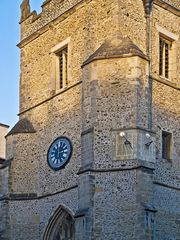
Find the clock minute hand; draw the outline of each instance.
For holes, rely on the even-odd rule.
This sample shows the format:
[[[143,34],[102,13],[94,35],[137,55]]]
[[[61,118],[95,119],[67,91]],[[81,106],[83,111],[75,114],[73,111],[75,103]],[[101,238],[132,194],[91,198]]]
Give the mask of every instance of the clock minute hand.
[[[58,157],[60,157],[60,151],[61,153],[60,148],[60,144],[58,144]]]

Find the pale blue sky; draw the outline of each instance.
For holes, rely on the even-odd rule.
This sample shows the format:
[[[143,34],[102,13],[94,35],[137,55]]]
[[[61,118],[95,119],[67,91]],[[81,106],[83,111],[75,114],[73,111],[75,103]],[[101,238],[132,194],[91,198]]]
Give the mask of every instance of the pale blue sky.
[[[19,110],[19,86],[20,64],[19,56],[20,52],[16,46],[19,41],[19,34],[20,28],[19,24],[20,14],[20,5],[23,0],[16,0],[10,1],[4,0],[0,0],[0,27],[1,31],[0,36],[0,53],[1,51],[0,58],[0,123],[2,123],[12,126],[16,123],[18,119],[17,115]],[[37,10],[37,12],[41,12],[41,5],[44,0],[30,0],[31,10]]]

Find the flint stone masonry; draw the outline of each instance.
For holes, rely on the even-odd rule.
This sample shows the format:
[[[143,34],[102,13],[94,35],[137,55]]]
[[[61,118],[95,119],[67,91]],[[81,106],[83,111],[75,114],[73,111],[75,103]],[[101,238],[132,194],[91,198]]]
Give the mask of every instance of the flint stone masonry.
[[[6,160],[0,161],[0,240],[51,240],[63,238],[63,223],[67,223],[65,240],[179,240],[180,218],[179,202],[180,196],[179,187],[180,133],[179,85],[180,77],[179,4],[179,0],[139,0],[135,1],[131,0],[47,0],[42,3],[42,12],[38,15],[30,9],[29,0],[23,0],[21,7],[21,39],[18,45],[21,51],[20,102],[19,120],[6,137]],[[58,171],[52,170],[47,163],[47,152],[53,141],[60,136],[68,137],[72,141],[73,150],[71,158],[67,165]],[[159,77],[159,35],[166,33],[172,37],[172,50],[173,66],[170,79]],[[64,43],[68,44],[67,60],[68,58],[67,70],[68,76],[65,89],[56,89],[58,79],[54,53],[60,45],[62,48]],[[170,159],[162,159],[162,131],[172,133],[172,151]]]
[[[44,198],[33,200],[24,201],[22,200],[12,201],[9,207],[9,213],[11,217],[10,220],[10,232],[9,239],[19,240],[21,239],[25,239],[29,240],[34,239],[42,239],[44,233],[46,228],[56,209],[55,205],[56,206],[70,206],[67,208],[71,209],[72,214],[74,214],[77,207],[76,205],[77,201],[77,187],[67,192]],[[29,232],[29,234],[26,233]]]
[[[0,122],[0,158],[1,158],[5,159],[6,157],[6,145],[5,136],[7,135],[9,126],[4,124],[1,124]]]

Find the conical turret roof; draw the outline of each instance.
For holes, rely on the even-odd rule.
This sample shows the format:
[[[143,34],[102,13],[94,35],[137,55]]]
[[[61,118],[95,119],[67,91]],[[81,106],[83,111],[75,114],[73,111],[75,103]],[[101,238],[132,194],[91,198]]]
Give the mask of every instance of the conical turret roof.
[[[112,37],[112,38],[106,40],[83,64],[83,66],[95,60],[113,58],[118,58],[135,56],[139,56],[145,59],[147,59],[147,57],[133,42],[129,37],[124,37],[120,34],[116,34],[118,35]]]

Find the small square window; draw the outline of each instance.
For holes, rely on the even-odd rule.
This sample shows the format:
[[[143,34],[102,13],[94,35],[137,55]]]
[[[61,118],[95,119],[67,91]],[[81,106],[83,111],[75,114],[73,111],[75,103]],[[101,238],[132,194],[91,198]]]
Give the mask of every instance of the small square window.
[[[170,78],[170,74],[171,68],[170,64],[171,60],[171,55],[172,41],[166,39],[160,36],[159,41],[159,74],[160,76],[165,78],[168,79]]]
[[[66,45],[66,47],[62,49],[58,52],[56,54],[56,89],[63,89],[66,85],[67,87],[68,75],[68,48]]]
[[[170,160],[168,159],[171,159],[171,155],[172,141],[172,134],[168,132],[162,131],[162,158]]]

